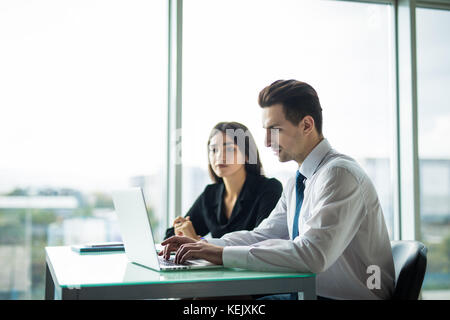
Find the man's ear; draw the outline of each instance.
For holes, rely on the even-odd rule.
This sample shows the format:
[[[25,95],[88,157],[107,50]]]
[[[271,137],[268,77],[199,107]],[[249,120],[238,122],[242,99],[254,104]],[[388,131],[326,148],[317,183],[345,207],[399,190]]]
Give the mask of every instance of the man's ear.
[[[315,123],[313,117],[312,117],[308,115],[304,117],[301,122],[303,123],[303,130],[306,135],[310,134],[314,129],[315,127]]]

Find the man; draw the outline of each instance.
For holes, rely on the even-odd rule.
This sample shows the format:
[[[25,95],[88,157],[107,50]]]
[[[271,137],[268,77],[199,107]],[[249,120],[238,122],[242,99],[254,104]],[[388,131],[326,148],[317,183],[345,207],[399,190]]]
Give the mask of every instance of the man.
[[[299,166],[296,177],[289,180],[277,205],[268,218],[252,231],[240,231],[227,234],[221,238],[197,242],[181,237],[174,237],[162,242],[165,247],[163,254],[166,259],[176,250],[175,262],[180,263],[193,258],[203,258],[217,264],[259,271],[291,271],[316,273],[317,296],[334,299],[388,299],[393,293],[395,274],[390,243],[380,204],[374,187],[369,178],[354,160],[333,150],[322,134],[322,110],[316,91],[306,83],[294,80],[279,80],[260,91],[259,103],[263,111],[263,126],[266,130],[266,146],[271,147],[281,162],[295,160]],[[372,275],[379,278],[373,283],[369,279]]]

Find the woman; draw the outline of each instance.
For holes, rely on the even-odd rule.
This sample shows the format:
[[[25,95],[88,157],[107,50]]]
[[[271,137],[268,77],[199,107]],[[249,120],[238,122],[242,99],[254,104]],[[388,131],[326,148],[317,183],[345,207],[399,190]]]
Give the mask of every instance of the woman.
[[[209,235],[214,238],[219,238],[227,233],[240,230],[252,230],[271,213],[282,193],[282,186],[279,180],[266,178],[263,174],[262,166],[256,145],[247,127],[237,122],[221,122],[214,127],[209,137],[207,144],[208,148],[209,162],[208,168],[210,176],[214,183],[207,186],[203,192],[197,199],[184,218],[180,216],[174,220],[173,227],[166,231],[166,238],[175,235],[183,235],[198,240],[205,235]]]

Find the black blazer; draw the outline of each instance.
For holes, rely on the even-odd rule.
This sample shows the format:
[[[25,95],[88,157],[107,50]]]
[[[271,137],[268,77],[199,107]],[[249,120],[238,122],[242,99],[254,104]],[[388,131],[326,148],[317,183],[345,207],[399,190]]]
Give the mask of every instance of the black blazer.
[[[213,238],[219,238],[227,233],[240,230],[252,230],[259,225],[261,221],[268,217],[280,198],[282,191],[282,185],[277,179],[273,178],[269,179],[261,175],[247,174],[244,184],[233,208],[230,218],[227,219],[223,210],[223,198],[225,187],[223,182],[208,185],[192,206],[186,215],[189,216],[197,234],[203,236],[210,233]],[[165,239],[174,235],[174,228],[172,227],[166,230]]]

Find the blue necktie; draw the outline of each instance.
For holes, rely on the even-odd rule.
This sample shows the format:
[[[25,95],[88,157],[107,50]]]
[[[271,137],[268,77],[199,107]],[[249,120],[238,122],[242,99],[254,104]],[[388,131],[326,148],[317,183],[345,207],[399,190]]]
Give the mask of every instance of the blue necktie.
[[[305,187],[304,182],[306,179],[306,177],[302,175],[299,171],[297,171],[296,180],[296,206],[293,224],[292,237],[292,239],[295,239],[299,234],[298,224],[299,216],[304,197],[304,191]]]
[[[296,180],[296,206],[293,224],[292,237],[292,239],[294,239],[299,235],[298,224],[299,216],[304,197],[304,191],[305,187],[304,182],[306,178],[306,177],[302,175],[299,171],[297,171]],[[290,294],[290,300],[298,300],[298,292],[295,292]]]

